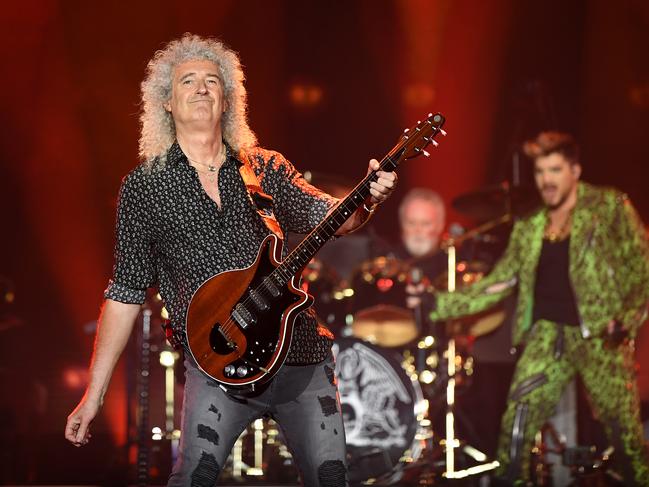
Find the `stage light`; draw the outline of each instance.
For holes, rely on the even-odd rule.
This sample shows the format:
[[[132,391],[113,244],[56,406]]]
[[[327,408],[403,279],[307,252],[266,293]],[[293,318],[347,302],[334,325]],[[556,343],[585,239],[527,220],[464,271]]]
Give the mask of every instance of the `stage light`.
[[[83,388],[87,385],[89,376],[88,370],[86,368],[78,367],[71,367],[64,370],[63,375],[63,384],[70,389],[79,389]]]
[[[177,357],[177,353],[170,351],[162,351],[160,354],[160,359],[159,357],[160,364],[164,366],[165,367],[173,367]]]
[[[430,384],[434,381],[435,377],[434,373],[428,370],[425,370],[420,373],[420,381],[425,384]]]
[[[312,108],[320,104],[324,95],[324,91],[322,87],[314,83],[294,83],[289,89],[289,99],[293,105],[302,108]]]

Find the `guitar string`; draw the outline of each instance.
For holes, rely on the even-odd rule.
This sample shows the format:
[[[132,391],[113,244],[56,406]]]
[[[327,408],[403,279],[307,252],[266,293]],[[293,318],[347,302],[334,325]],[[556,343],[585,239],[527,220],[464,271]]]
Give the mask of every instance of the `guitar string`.
[[[303,262],[294,265],[301,252],[306,252],[306,248],[313,245],[309,250],[312,255],[319,250],[318,244],[311,244],[312,237],[316,236],[326,242],[345,221],[353,211],[361,205],[357,202],[352,204],[352,209],[348,207],[346,202],[352,202],[354,198],[367,198],[365,193],[369,193],[370,185],[377,171],[371,171],[350,195],[345,198],[323,225],[319,225],[282,263],[267,276],[272,279],[273,274],[279,274],[281,287],[294,277],[297,270],[307,263],[305,256],[301,257]],[[392,160],[391,156],[396,152],[401,151],[403,147],[396,147],[380,162],[380,169],[385,169],[389,162],[396,168],[399,163]],[[229,332],[236,323],[230,316],[221,327],[226,338],[230,341]],[[267,287],[259,285],[253,290],[262,297],[274,299],[266,293]],[[330,234],[328,238],[326,231],[323,237],[318,230],[327,226]],[[247,297],[240,303],[245,307],[251,303],[251,298]],[[407,144],[412,142],[409,138],[404,140]],[[342,222],[339,221],[339,216],[343,218]],[[319,243],[321,247],[325,243]]]
[[[358,197],[362,200],[366,197],[361,191],[369,193],[369,185],[376,171],[371,172],[373,173],[368,174],[359,186],[343,200],[333,213],[306,238],[284,261],[267,276],[272,278],[273,274],[278,274],[281,278],[280,284],[282,288],[293,277],[299,268],[306,264],[306,262],[296,265],[295,262],[300,253],[306,251],[305,247],[311,245],[310,239],[314,234],[326,242],[330,236],[325,239],[328,232],[332,235],[345,222],[348,217],[339,210],[343,209],[346,213],[351,214],[351,210],[346,202]],[[236,325],[236,321],[231,316],[221,325],[221,329],[228,340],[232,341],[229,333]],[[259,285],[252,290],[263,297],[273,299],[266,292],[266,288]],[[250,297],[246,297],[241,303],[245,308],[252,303],[254,306],[254,300]],[[330,231],[324,232],[324,236],[319,233],[319,228],[326,228]],[[390,162],[395,163],[387,157],[382,162],[381,166]],[[309,249],[314,254],[318,249],[317,244]],[[353,206],[359,207],[361,203],[353,203]],[[304,259],[304,255],[300,258]]]
[[[281,278],[281,288],[294,276],[298,269],[305,265],[308,261],[302,256],[303,263],[294,264],[301,252],[306,252],[306,247],[313,246],[308,249],[312,255],[319,250],[318,244],[311,244],[312,237],[316,236],[326,242],[335,232],[360,205],[360,202],[353,202],[354,197],[364,199],[369,192],[370,184],[377,171],[371,171],[350,195],[341,201],[341,203],[323,225],[319,225],[282,263],[267,276],[272,279],[273,274],[278,274]],[[399,165],[390,157],[394,152],[401,151],[401,147],[395,148],[380,162],[380,169],[384,169],[390,162],[395,168]],[[221,327],[226,338],[230,341],[229,332],[236,323],[230,316]],[[265,298],[273,299],[272,295],[268,295],[266,286],[258,285],[253,291]],[[252,298],[248,297],[240,303],[245,307],[251,303]],[[319,233],[319,229],[328,227],[329,232],[324,232],[324,236]],[[347,205],[352,202],[352,209]],[[325,244],[321,242],[320,247]],[[410,142],[407,138],[405,142]],[[332,234],[327,237],[327,233]]]

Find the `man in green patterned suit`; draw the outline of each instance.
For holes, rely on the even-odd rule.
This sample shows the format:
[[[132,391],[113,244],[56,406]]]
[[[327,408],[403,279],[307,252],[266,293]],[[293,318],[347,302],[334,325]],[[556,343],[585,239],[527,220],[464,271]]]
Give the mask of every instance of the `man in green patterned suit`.
[[[517,290],[518,294],[514,323],[513,341],[522,351],[511,386],[499,440],[498,459],[501,464],[499,475],[513,483],[530,479],[530,454],[535,434],[553,413],[565,386],[576,374],[580,375],[588,391],[591,407],[604,426],[611,445],[615,448],[616,470],[625,478],[625,485],[649,485],[649,470],[639,416],[639,402],[633,367],[633,338],[646,317],[649,298],[649,249],[641,222],[627,197],[616,190],[596,187],[580,181],[581,169],[577,145],[570,135],[557,132],[544,132],[525,144],[525,152],[534,162],[535,181],[544,204],[540,210],[515,223],[506,252],[489,275],[472,286],[453,293],[440,293],[435,296],[431,319],[440,320],[468,315],[488,308]]]

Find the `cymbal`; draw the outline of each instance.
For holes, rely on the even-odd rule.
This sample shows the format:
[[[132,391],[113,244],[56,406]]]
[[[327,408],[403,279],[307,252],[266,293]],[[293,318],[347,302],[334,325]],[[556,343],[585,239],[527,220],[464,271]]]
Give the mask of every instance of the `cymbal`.
[[[391,347],[402,346],[415,339],[418,335],[418,331],[414,316],[412,311],[407,309],[387,304],[379,304],[362,310],[355,314],[352,326],[352,334],[357,337],[363,339],[380,346]]]
[[[502,306],[496,306],[485,311],[449,321],[446,325],[446,332],[449,336],[464,335],[468,335],[474,337],[479,337],[490,333],[496,330],[504,321],[506,317],[506,313]]]
[[[530,186],[517,186],[513,187],[506,181],[496,185],[488,186],[477,190],[462,194],[452,200],[452,205],[457,211],[478,221],[485,221],[492,220],[507,214],[521,215],[530,210],[539,202],[537,190]]]
[[[354,185],[350,180],[339,175],[315,171],[305,171],[303,176],[306,181],[329,194],[337,198],[341,198],[345,196],[353,189]]]
[[[502,324],[505,318],[505,312],[502,306],[496,306],[485,311],[451,320],[447,324],[447,334],[452,336],[455,335],[468,335],[477,337],[491,333]],[[457,288],[461,288],[472,285],[482,279],[489,272],[489,266],[481,261],[475,260],[473,261],[462,261],[456,264],[456,284]],[[444,272],[438,276],[433,281],[433,285],[438,289],[445,289],[448,281],[448,273]]]

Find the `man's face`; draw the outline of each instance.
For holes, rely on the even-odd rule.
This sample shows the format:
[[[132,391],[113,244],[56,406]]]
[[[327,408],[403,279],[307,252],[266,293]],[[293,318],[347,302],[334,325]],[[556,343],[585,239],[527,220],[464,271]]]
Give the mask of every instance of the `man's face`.
[[[578,182],[581,172],[581,166],[577,164],[572,164],[561,154],[557,153],[553,153],[546,156],[540,157],[535,160],[535,180],[542,199],[544,203],[548,208],[553,209],[560,207],[572,194],[576,192]]]
[[[401,230],[402,242],[410,254],[414,257],[421,257],[434,251],[438,248],[440,237],[444,224],[442,215],[439,206],[426,200],[418,200],[416,199],[409,202],[404,209],[401,222]]]
[[[164,105],[165,109],[171,113],[176,125],[217,125],[225,108],[225,103],[222,86],[217,65],[213,61],[203,60],[192,60],[180,64],[175,67],[172,83],[172,92],[170,100]]]

